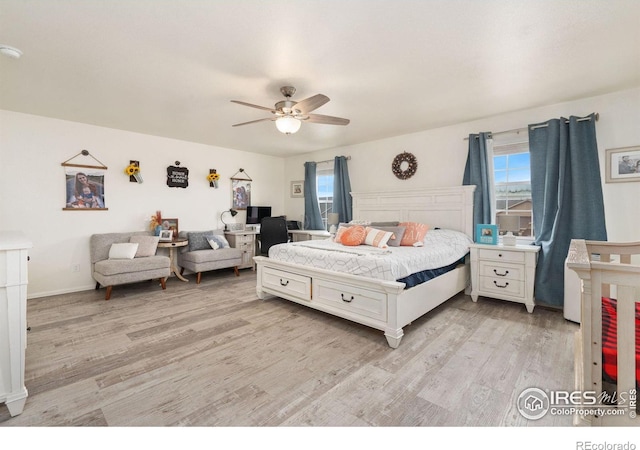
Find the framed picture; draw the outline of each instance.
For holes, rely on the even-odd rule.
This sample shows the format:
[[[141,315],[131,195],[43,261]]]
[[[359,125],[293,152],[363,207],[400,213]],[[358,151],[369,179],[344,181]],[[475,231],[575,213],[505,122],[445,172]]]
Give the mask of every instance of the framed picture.
[[[232,209],[241,210],[246,210],[247,206],[251,205],[251,180],[241,179],[232,179]]]
[[[179,232],[178,225],[178,219],[176,218],[163,218],[162,221],[162,230],[168,230],[172,231],[173,235],[173,236],[177,237]]]
[[[298,197],[304,197],[304,181],[292,181],[291,183],[290,196],[291,197],[293,198]]]
[[[605,153],[605,179],[606,183],[640,181],[640,145],[634,147],[630,147],[607,149]]]
[[[65,174],[66,198],[64,210],[106,210],[105,204],[104,187],[104,178],[105,170],[99,169],[95,169],[88,167],[85,169],[79,170],[70,167],[66,167]]]
[[[498,226],[491,224],[476,224],[476,243],[486,244],[497,245],[498,241]]]
[[[162,241],[171,241],[173,237],[173,231],[169,229],[164,229],[160,231],[159,240]]]

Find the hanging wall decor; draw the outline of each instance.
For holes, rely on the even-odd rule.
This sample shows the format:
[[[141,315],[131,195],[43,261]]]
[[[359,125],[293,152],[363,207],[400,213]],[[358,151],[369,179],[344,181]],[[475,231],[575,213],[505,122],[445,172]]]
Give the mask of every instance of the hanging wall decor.
[[[167,166],[167,186],[172,187],[177,187],[184,188],[188,187],[188,180],[189,170],[185,167],[180,167],[180,161],[175,161],[175,166]]]
[[[81,152],[61,164],[65,169],[66,200],[63,209],[69,211],[104,210],[108,210],[105,205],[104,184],[104,177],[107,167],[90,154],[88,150],[82,150]],[[87,164],[78,164],[69,162],[80,156],[90,156],[99,165]]]
[[[392,163],[392,171],[397,178],[404,180],[408,179],[413,176],[416,172],[418,166],[416,157],[412,153],[404,152],[395,157]]]
[[[140,166],[139,161],[130,160],[130,164],[124,169],[124,173],[129,176],[129,181],[132,182],[142,183],[143,181],[140,171]]]
[[[207,176],[207,181],[209,182],[209,186],[213,188],[218,188],[218,181],[220,177],[221,176],[217,173],[216,169],[209,169],[209,173]]]
[[[232,208],[238,210],[245,210],[251,203],[251,178],[241,167],[238,172],[231,177],[232,183]]]
[[[630,146],[632,147],[614,148],[605,150],[605,177],[606,183],[629,182],[640,181],[640,146]]]

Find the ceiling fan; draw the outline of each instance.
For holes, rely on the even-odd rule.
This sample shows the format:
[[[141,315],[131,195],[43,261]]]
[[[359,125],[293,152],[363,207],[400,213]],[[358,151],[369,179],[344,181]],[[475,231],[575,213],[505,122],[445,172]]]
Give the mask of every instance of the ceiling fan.
[[[275,121],[277,129],[284,134],[292,134],[297,132],[300,128],[302,121],[324,124],[337,125],[346,125],[350,123],[349,119],[317,114],[308,114],[326,103],[330,100],[326,95],[318,94],[298,102],[291,100],[296,91],[295,87],[285,86],[279,90],[285,96],[285,100],[280,101],[275,104],[274,108],[270,108],[235,100],[231,100],[231,102],[271,112],[273,116],[242,123],[234,124],[233,127],[245,125],[265,121]]]

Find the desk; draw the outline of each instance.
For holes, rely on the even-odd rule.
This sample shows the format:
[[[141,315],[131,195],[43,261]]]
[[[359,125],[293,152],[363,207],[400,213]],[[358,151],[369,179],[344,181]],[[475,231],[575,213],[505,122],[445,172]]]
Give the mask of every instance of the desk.
[[[173,241],[161,241],[157,244],[159,248],[169,248],[169,254],[171,262],[170,265],[170,273],[174,273],[177,278],[187,283],[189,280],[183,277],[179,272],[175,263],[176,256],[175,253],[175,249],[178,247],[183,247],[188,245],[188,239],[177,239]]]
[[[294,242],[311,240],[326,239],[332,235],[328,231],[322,230],[288,230],[288,232],[291,237],[291,241]]]

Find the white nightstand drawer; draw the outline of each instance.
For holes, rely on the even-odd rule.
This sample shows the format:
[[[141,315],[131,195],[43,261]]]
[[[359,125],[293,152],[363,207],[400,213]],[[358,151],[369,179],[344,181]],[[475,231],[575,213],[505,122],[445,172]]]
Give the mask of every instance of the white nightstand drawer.
[[[271,268],[266,267],[263,269],[262,280],[263,286],[285,293],[296,296],[298,298],[306,300],[311,300],[311,278]]]
[[[486,277],[480,276],[480,293],[491,293],[520,298],[524,298],[525,289],[525,285],[524,281],[508,280],[496,277]]]
[[[330,283],[326,281],[315,279],[313,286],[313,301],[346,311],[351,311],[355,314],[383,321],[387,320],[387,311],[386,296],[380,293],[372,291],[356,289],[352,287],[338,283]]]
[[[523,281],[525,280],[524,267],[523,265],[505,263],[501,264],[499,263],[480,261],[480,276],[485,277],[490,277],[500,279]]]
[[[480,260],[490,260],[510,262],[519,263],[525,263],[525,253],[520,251],[511,251],[502,249],[479,249],[478,255]]]

